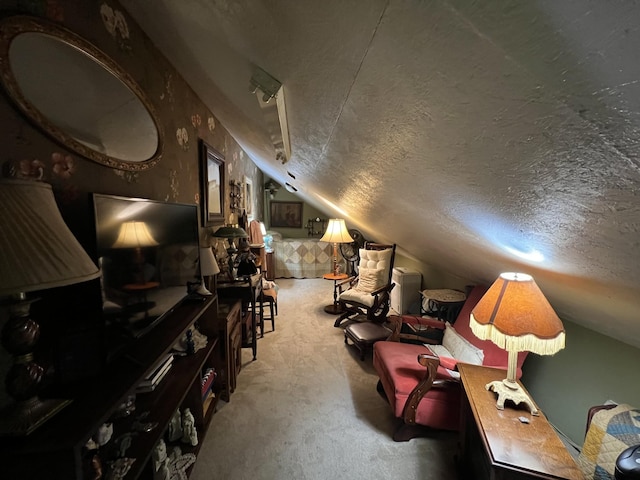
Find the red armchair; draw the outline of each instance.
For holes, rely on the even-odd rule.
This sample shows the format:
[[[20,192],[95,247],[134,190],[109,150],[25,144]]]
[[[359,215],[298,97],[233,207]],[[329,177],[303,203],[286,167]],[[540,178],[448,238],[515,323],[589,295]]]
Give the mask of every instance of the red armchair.
[[[379,376],[378,391],[386,397],[399,424],[393,436],[395,441],[405,441],[425,433],[425,427],[448,430],[459,430],[459,424],[461,391],[455,368],[458,361],[471,361],[469,354],[459,359],[435,356],[426,346],[392,341],[381,341],[374,344],[373,365]],[[470,313],[487,290],[482,286],[474,286],[452,327],[463,338],[460,342],[473,345],[469,349],[480,353],[477,363],[507,370],[508,353],[491,342],[478,339],[471,331],[469,324]],[[445,323],[421,317],[401,316],[403,323],[428,325],[434,328],[445,328]],[[521,352],[518,356],[518,378],[521,374],[521,368],[528,352]]]

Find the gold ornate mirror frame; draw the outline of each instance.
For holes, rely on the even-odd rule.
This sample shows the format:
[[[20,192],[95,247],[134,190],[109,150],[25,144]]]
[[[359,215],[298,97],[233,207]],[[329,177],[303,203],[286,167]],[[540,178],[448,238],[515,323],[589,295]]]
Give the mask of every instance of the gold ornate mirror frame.
[[[113,60],[92,44],[64,27],[36,17],[17,15],[0,20],[0,79],[9,96],[20,111],[45,133],[64,146],[93,161],[117,169],[133,171],[145,170],[155,165],[162,156],[164,141],[163,130],[153,106],[136,81]],[[60,54],[60,58],[69,59],[68,65],[53,64],[48,67],[32,64],[39,55],[50,62],[49,50]],[[20,59],[16,52],[16,45],[28,49],[29,59]],[[115,91],[93,92],[102,84]],[[66,84],[77,79],[86,82],[82,85]],[[68,94],[77,94],[78,98],[66,99],[63,90]],[[86,99],[96,98],[96,105],[88,104]],[[108,133],[108,142],[103,143],[102,136],[104,132]],[[43,47],[42,53],[33,51],[38,44]],[[111,98],[117,99],[120,105],[110,105]],[[94,126],[96,131],[87,131],[88,125]],[[86,79],[83,71],[78,70],[87,66]],[[53,91],[42,90],[51,84]],[[24,72],[16,76],[15,68]],[[59,119],[69,111],[67,118]],[[81,74],[72,75],[74,70]]]

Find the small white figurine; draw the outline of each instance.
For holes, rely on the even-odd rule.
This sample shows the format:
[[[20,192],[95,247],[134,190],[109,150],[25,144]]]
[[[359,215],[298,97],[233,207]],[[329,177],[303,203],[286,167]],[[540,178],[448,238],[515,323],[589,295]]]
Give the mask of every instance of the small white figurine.
[[[160,439],[156,444],[152,452],[153,469],[156,473],[167,459],[167,454],[166,445],[163,439]]]
[[[154,470],[153,479],[154,480],[170,480],[171,477],[169,467],[169,460],[167,457],[155,472]]]
[[[96,442],[99,446],[103,446],[108,443],[111,438],[113,434],[113,423],[105,423],[100,426],[97,433],[95,437]]]
[[[182,425],[183,433],[182,442],[189,444],[192,446],[196,446],[198,442],[197,432],[195,426],[195,421],[193,416],[189,408],[185,408],[182,417]]]
[[[173,442],[178,440],[182,438],[183,433],[182,424],[181,413],[178,408],[174,413],[170,420],[168,427],[168,441]]]

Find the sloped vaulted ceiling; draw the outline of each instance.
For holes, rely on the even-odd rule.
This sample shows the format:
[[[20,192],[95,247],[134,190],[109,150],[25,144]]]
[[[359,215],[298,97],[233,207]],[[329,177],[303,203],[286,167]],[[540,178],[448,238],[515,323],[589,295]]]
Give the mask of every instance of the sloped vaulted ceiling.
[[[500,1],[441,0],[298,1],[124,0],[123,4],[262,170],[280,182],[292,181],[303,199],[347,220],[376,239],[397,242],[408,255],[471,280],[491,283],[502,270],[530,272],[562,317],[640,347],[639,283],[640,215],[639,121],[640,113],[640,3],[578,0]],[[285,166],[277,162],[255,98],[248,90],[254,65],[266,70],[285,86],[293,156]]]

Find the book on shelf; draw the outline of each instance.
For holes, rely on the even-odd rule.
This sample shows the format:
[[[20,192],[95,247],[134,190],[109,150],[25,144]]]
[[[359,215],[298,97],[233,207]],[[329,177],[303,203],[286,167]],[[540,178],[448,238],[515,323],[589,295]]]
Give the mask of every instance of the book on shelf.
[[[203,411],[205,415],[206,415],[216,396],[214,392],[210,390],[205,398],[204,397],[203,404]]]
[[[167,373],[171,367],[173,362],[173,354],[168,354],[161,359],[154,367],[151,373],[144,378],[138,385],[137,390],[139,392],[144,392],[153,391]]]
[[[208,394],[212,389],[213,383],[217,375],[215,369],[211,368],[207,368],[202,376],[201,383],[201,390],[203,401],[203,403],[206,399]]]

